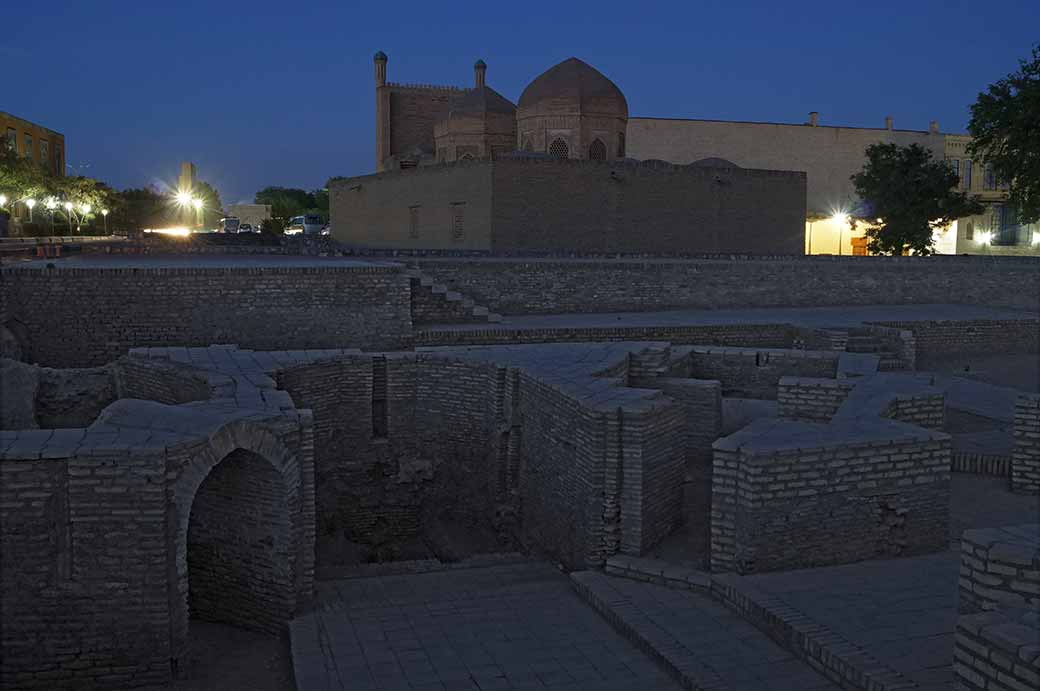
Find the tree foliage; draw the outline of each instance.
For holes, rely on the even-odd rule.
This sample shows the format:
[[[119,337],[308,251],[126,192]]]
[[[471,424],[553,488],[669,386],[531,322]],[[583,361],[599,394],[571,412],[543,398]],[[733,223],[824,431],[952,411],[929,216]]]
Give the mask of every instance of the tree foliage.
[[[876,254],[930,254],[934,248],[933,232],[959,218],[981,213],[984,207],[964,193],[955,190],[959,177],[942,161],[933,160],[930,151],[917,144],[902,147],[895,144],[873,144],[866,148],[866,162],[862,171],[850,177],[856,192],[862,201],[862,206],[852,218],[853,223],[865,225],[869,252]]]
[[[1040,220],[1040,44],[1032,49],[1031,59],[1021,60],[1019,70],[992,84],[980,94],[970,110],[971,114],[968,130],[973,139],[968,149],[971,154],[991,166],[996,178],[1009,184],[1009,202],[1017,208],[1021,222],[1028,223]]]
[[[272,208],[271,214],[273,218],[287,219],[295,216],[309,213],[318,214],[327,218],[329,209],[328,192],[324,189],[319,189],[308,192],[302,189],[279,187],[266,187],[255,194],[255,204],[269,204]]]

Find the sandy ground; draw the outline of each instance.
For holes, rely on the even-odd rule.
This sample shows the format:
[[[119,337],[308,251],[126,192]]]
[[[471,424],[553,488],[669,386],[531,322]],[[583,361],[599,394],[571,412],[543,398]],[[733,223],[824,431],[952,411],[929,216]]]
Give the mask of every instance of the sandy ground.
[[[179,670],[180,678],[166,687],[170,691],[296,691],[287,634],[281,637],[271,634],[244,630],[227,625],[193,620],[190,625],[189,651]]]

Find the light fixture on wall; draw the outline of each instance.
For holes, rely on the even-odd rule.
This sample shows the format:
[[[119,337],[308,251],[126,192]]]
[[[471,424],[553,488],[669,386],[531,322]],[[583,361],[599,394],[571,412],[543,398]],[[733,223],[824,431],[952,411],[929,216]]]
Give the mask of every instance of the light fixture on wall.
[[[993,237],[993,233],[989,231],[984,231],[977,234],[977,242],[981,245],[990,245]]]
[[[1032,245],[1036,246],[1040,244],[1040,231],[1034,231],[1032,235]]]

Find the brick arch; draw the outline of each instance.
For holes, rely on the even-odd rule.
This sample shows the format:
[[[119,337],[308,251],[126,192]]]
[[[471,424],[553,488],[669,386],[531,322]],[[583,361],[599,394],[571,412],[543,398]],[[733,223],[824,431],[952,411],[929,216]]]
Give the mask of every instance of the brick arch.
[[[172,505],[168,513],[168,527],[172,533],[172,553],[168,561],[170,592],[171,656],[175,659],[183,655],[188,636],[189,604],[188,540],[193,507],[203,485],[226,460],[235,459],[237,472],[248,471],[251,463],[264,464],[257,468],[258,475],[270,480],[277,479],[278,489],[283,497],[288,521],[289,558],[287,587],[279,598],[287,604],[278,610],[291,618],[301,591],[300,565],[304,532],[301,519],[300,461],[271,432],[257,425],[240,421],[234,421],[224,425],[199,446],[191,450],[190,460],[180,470],[169,494]],[[234,623],[255,628],[272,628],[270,621],[244,621]]]

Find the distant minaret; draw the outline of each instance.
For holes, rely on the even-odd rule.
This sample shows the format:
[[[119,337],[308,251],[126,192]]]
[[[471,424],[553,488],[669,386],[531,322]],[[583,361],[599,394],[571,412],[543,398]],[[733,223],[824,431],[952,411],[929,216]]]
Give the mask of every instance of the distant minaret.
[[[196,181],[196,168],[194,164],[190,162],[182,162],[181,167],[181,171],[178,180],[178,190],[190,193],[194,189]]]
[[[385,53],[379,51],[374,55],[376,98],[376,171],[383,171],[383,162],[390,154],[390,129],[389,120],[390,110],[389,95],[390,89],[387,85],[386,74],[386,68],[388,59]]]
[[[486,63],[480,59],[478,59],[474,65],[474,72],[475,88],[479,89],[485,86]]]

